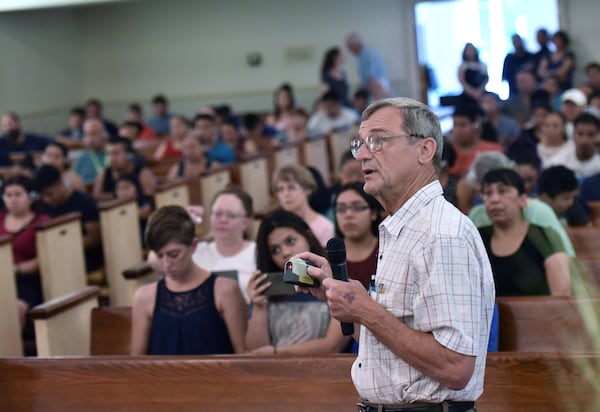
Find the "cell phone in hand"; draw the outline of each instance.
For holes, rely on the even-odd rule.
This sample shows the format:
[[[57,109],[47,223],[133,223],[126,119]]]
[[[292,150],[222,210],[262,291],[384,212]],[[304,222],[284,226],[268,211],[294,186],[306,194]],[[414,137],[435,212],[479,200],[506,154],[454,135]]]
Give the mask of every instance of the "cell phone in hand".
[[[214,272],[216,276],[218,276],[235,280],[237,283],[238,281],[238,271],[236,270],[225,270],[221,271],[216,271]]]
[[[262,293],[267,296],[281,296],[294,295],[296,292],[294,286],[285,282],[283,278],[283,273],[279,272],[270,272],[266,273],[267,277],[264,282],[260,283],[262,284],[266,282],[271,282],[271,286]]]

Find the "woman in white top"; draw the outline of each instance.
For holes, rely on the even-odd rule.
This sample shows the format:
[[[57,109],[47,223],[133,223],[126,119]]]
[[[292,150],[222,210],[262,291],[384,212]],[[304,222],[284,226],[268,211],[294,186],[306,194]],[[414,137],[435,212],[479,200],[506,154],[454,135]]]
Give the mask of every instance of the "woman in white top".
[[[236,270],[238,274],[238,283],[244,296],[248,300],[246,288],[251,274],[256,270],[255,254],[256,246],[255,241],[247,240],[245,235],[250,225],[253,214],[252,198],[245,192],[237,188],[228,188],[217,193],[213,199],[210,212],[211,234],[212,240],[205,242],[199,242],[192,257],[195,263],[199,266],[213,272]],[[194,217],[203,212],[202,208],[191,206],[187,210]]]
[[[309,203],[309,197],[317,188],[315,180],[310,172],[307,168],[296,165],[287,165],[280,168],[274,175],[272,184],[273,190],[276,194],[281,207],[286,211],[291,212],[301,217],[308,225],[323,247],[334,235],[335,230],[333,223],[324,216],[312,209]]]
[[[564,116],[558,112],[549,112],[545,117],[541,128],[540,141],[537,146],[537,153],[542,162],[542,168],[545,168],[552,164],[552,160],[557,156],[562,156],[563,154],[574,150],[572,142],[567,140],[567,137],[565,129],[566,122]]]

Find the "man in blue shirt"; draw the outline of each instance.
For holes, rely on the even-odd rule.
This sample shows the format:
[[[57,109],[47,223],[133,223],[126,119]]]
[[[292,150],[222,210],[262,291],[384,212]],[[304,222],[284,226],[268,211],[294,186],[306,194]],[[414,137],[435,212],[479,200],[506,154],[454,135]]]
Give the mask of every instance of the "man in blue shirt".
[[[168,111],[168,102],[165,96],[161,95],[157,95],[153,98],[152,103],[154,115],[147,120],[148,125],[155,131],[157,135],[167,136],[170,131],[170,118],[171,116]]]
[[[210,167],[213,168],[219,165],[224,165],[236,163],[236,154],[234,149],[222,141],[217,134],[216,123],[214,117],[209,114],[200,114],[195,117],[194,122],[195,129],[194,131],[204,148],[206,156],[209,162]]]
[[[386,97],[390,94],[390,85],[385,68],[383,59],[379,53],[365,45],[358,33],[355,32],[348,35],[346,39],[346,43],[349,50],[357,57],[357,61],[360,80],[362,88],[366,88],[374,99]]]

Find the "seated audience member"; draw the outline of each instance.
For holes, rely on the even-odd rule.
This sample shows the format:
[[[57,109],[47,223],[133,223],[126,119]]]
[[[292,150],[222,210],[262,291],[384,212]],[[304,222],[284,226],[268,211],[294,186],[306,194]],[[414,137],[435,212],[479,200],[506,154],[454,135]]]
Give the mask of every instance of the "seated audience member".
[[[290,111],[288,115],[287,128],[282,132],[278,134],[278,140],[286,142],[300,142],[305,140],[309,137],[308,121],[309,117],[307,112],[301,108],[295,108]]]
[[[481,119],[479,113],[479,109],[475,106],[462,106],[455,109],[453,116],[453,127],[449,141],[456,155],[456,159],[454,165],[449,169],[449,173],[460,178],[464,176],[478,153],[486,151],[496,151],[500,152],[503,150],[501,146],[495,143],[481,139]]]
[[[142,226],[145,226],[146,219],[147,219],[152,211],[152,206],[144,194],[139,183],[135,177],[130,175],[125,175],[118,177],[115,183],[115,190],[114,194],[116,199],[137,199],[138,207],[138,212]]]
[[[548,77],[543,81],[542,85],[542,89],[548,92],[549,100],[550,107],[555,111],[560,111],[561,103],[562,103],[561,98],[561,92],[559,88],[560,86],[558,77],[553,75]]]
[[[523,152],[522,154],[518,154],[510,159],[514,160],[517,166],[517,170],[523,182],[526,194],[531,197],[537,196],[538,188],[538,183],[541,166],[540,160],[535,153],[528,152]]]
[[[205,154],[212,169],[224,165],[232,164],[236,162],[236,155],[234,150],[220,139],[217,133],[217,128],[214,116],[207,114],[200,114],[195,117],[194,124],[195,129],[194,132],[199,139],[204,148]]]
[[[145,196],[149,196],[154,193],[156,185],[156,179],[150,169],[139,167],[135,162],[132,155],[132,144],[128,139],[120,137],[114,137],[109,140],[106,150],[111,164],[98,174],[94,186],[93,194],[98,201],[105,200],[109,200],[115,198],[115,184],[119,177],[126,175],[130,175],[139,182]]]
[[[544,119],[548,113],[553,112],[549,105],[541,103],[533,106],[532,109],[532,115],[528,122],[524,126],[524,128],[517,139],[508,146],[505,150],[506,155],[510,158],[514,159],[520,156],[532,154],[539,160],[539,156],[537,154],[537,145],[541,140],[541,136]]]
[[[503,113],[515,119],[522,126],[526,123],[531,116],[531,111],[533,106],[532,97],[536,89],[537,80],[535,75],[530,70],[522,70],[518,72],[516,77],[518,93],[510,97],[504,103],[502,109]]]
[[[129,105],[127,113],[126,122],[133,122],[139,124],[140,128],[137,138],[144,140],[152,139],[156,138],[156,132],[149,125],[144,122],[142,107],[138,103],[133,103]]]
[[[163,139],[155,151],[153,156],[154,160],[159,160],[173,158],[180,158],[182,155],[182,142],[189,133],[190,132],[188,121],[182,116],[172,116],[170,119],[170,131],[167,138]]]
[[[492,129],[497,138],[497,142],[506,148],[514,141],[517,139],[521,131],[519,123],[514,119],[500,112],[500,97],[494,92],[484,92],[481,105],[485,113],[485,121],[483,125],[485,131],[486,126]],[[481,137],[485,138],[485,135]]]
[[[563,165],[575,172],[578,179],[582,179],[591,176],[600,172],[600,156],[596,150],[596,145],[600,130],[600,120],[592,114],[588,113],[584,113],[575,119],[574,124],[573,146],[571,146],[571,150],[560,153],[553,157],[547,164],[548,166],[557,165]]]
[[[570,169],[561,165],[558,165],[545,169],[542,173],[539,179],[539,194],[538,198],[546,203],[553,209],[557,216],[565,226],[586,226],[588,222],[587,214],[577,197],[578,194],[579,184],[574,172]]]
[[[48,220],[48,216],[37,211],[36,203],[31,179],[23,176],[14,176],[7,179],[2,186],[2,198],[4,207],[0,214],[0,235],[11,235],[12,254],[16,287],[18,300],[17,304],[20,324],[22,329],[25,328],[27,311],[31,308],[43,302],[43,298],[36,246],[35,225]],[[9,267],[2,270],[10,271]]]
[[[109,165],[109,159],[105,152],[105,145],[108,135],[104,130],[101,122],[96,119],[87,119],[84,124],[84,135],[83,142],[86,150],[78,156],[74,164],[73,169],[82,179],[85,184],[94,184],[97,174]]]
[[[244,153],[249,154],[253,154],[260,151],[267,152],[273,149],[274,145],[274,138],[277,134],[277,130],[272,127],[266,126],[260,116],[254,113],[248,113],[242,117],[244,134],[246,138],[244,142]]]
[[[451,145],[445,142],[443,143],[442,154],[438,174],[438,178],[444,192],[444,196],[446,200],[455,206],[457,205],[456,188],[458,181],[457,177],[449,174],[448,170],[452,167],[456,159],[456,155]]]
[[[594,226],[600,226],[600,172],[585,179],[581,182],[579,194],[579,199],[582,205],[588,212],[590,220]]]
[[[209,170],[209,164],[198,138],[194,135],[190,133],[184,139],[182,143],[182,150],[183,156],[179,161],[171,166],[167,174],[167,179],[170,180],[178,178],[197,178]]]
[[[247,239],[246,233],[249,228],[254,213],[252,198],[246,192],[236,188],[224,189],[216,194],[212,201],[210,215],[210,229],[211,241],[199,242],[193,255],[193,260],[198,266],[211,271],[218,271],[237,270],[238,283],[244,297],[248,300],[247,291],[247,286],[250,276],[256,269],[255,253],[257,244],[252,240]],[[201,215],[198,207],[190,206],[187,210],[194,216]]]
[[[588,98],[592,95],[600,92],[600,63],[594,61],[586,64],[584,68],[585,76],[587,81],[579,88],[584,92]]]
[[[95,98],[91,98],[85,103],[86,117],[88,119],[95,119],[99,120],[102,124],[104,130],[108,136],[116,136],[118,132],[117,125],[113,122],[104,118],[103,113],[103,104],[99,99]]]
[[[326,252],[304,221],[295,214],[283,211],[275,211],[261,222],[256,240],[257,248],[257,267],[259,271],[254,273],[248,284],[248,295],[251,301],[250,314],[246,336],[246,347],[254,354],[281,354],[290,355],[336,353],[345,349],[351,338],[342,335],[340,323],[331,316],[328,307],[310,294],[300,292],[287,296],[267,296],[263,293],[272,284],[267,281],[266,273],[273,272],[282,273],[286,261],[299,252],[309,251],[323,256]]]
[[[62,178],[65,185],[79,191],[85,192],[86,188],[84,183],[80,176],[72,169],[69,166],[68,150],[66,146],[61,143],[54,141],[47,145],[41,157],[41,163],[52,165],[61,171]]]
[[[364,192],[363,187],[364,183],[356,182],[342,185],[335,199],[334,206],[336,234],[343,239],[346,249],[347,266],[348,276],[361,282],[366,289],[370,289],[371,276],[375,274],[377,262],[378,248],[378,226],[381,221],[380,217],[382,209],[377,200]]]
[[[523,210],[526,206],[527,199],[521,179],[515,171],[510,169],[497,169],[489,172],[483,177],[482,190],[486,210],[492,221],[492,225],[478,228],[489,256],[494,278],[497,296],[518,296],[541,295],[569,296],[571,292],[569,266],[569,260],[557,234],[551,229],[532,224],[523,217]]]
[[[295,100],[293,88],[290,84],[284,83],[275,90],[273,98],[274,109],[273,113],[269,114],[266,119],[265,123],[270,126],[281,132],[287,130],[288,126],[289,115],[295,107]]]
[[[589,96],[588,101],[588,111],[593,114],[597,116],[596,117],[600,118],[600,92],[595,92]]]
[[[22,130],[21,120],[17,113],[13,112],[7,112],[2,115],[0,119],[0,128],[2,133],[0,136],[0,153],[5,153],[10,154],[21,153],[42,152],[48,144],[54,139],[44,136]]]
[[[68,121],[68,127],[60,132],[56,140],[70,147],[77,147],[81,145],[84,135],[83,126],[85,119],[85,109],[81,107],[76,107],[70,110]]]
[[[560,112],[565,116],[565,128],[567,139],[571,140],[573,138],[574,130],[574,122],[579,116],[585,112],[587,102],[587,98],[581,90],[575,88],[565,91],[561,96],[561,103]]]
[[[43,165],[34,173],[34,188],[41,198],[41,211],[53,218],[73,212],[81,212],[83,243],[86,261],[86,270],[90,272],[100,267],[102,263],[101,238],[100,232],[99,213],[96,202],[92,197],[85,193],[73,190],[64,184],[60,171],[55,167],[48,165]]]
[[[154,130],[157,135],[161,136],[165,136],[169,135],[170,131],[170,118],[171,116],[168,111],[168,101],[166,97],[162,95],[157,95],[152,98],[153,116],[149,118],[147,122],[150,127]]]
[[[136,141],[140,139],[140,133],[142,129],[142,124],[138,122],[132,121],[125,121],[119,126],[118,136],[128,139],[132,143],[132,148]],[[132,149],[131,155],[133,159],[135,164],[140,167],[146,167],[148,163],[144,156],[136,150]]]
[[[565,118],[560,112],[550,112],[545,117],[542,126],[540,137],[540,141],[537,146],[537,154],[540,159],[542,164],[542,168],[546,168],[552,164],[554,158],[563,156],[573,150],[573,143],[568,141],[565,129]]]
[[[359,117],[369,104],[370,102],[370,98],[368,90],[360,88],[356,91],[353,96],[352,102],[352,106],[357,113],[358,113]]]
[[[570,239],[565,229],[550,206],[536,198],[529,198],[525,192],[525,206],[523,210],[523,217],[529,222],[539,226],[552,228],[555,232],[559,234],[563,248],[571,258],[576,255]],[[478,204],[471,209],[468,216],[478,228],[493,224],[490,219],[483,204]],[[498,162],[493,160],[500,160],[500,157],[495,158],[487,153],[488,160],[481,164],[482,168],[475,175],[482,179],[489,171],[500,168],[506,168],[506,163],[503,161]],[[479,180],[478,186],[481,187],[482,182]]]
[[[359,119],[355,111],[344,106],[342,99],[338,96],[336,92],[331,90],[322,95],[320,102],[321,108],[310,116],[308,123],[308,128],[311,135],[322,135],[327,134],[335,130],[348,128],[354,126]]]
[[[481,152],[476,157],[465,176],[457,182],[455,191],[457,208],[467,215],[474,206],[482,203],[481,194],[481,185],[484,175],[491,170],[502,168],[515,168],[515,163],[500,152]]]
[[[156,254],[157,260],[164,277],[157,282],[140,287],[135,291],[132,313],[131,355],[200,355],[242,353],[246,351],[244,336],[246,329],[246,304],[235,280],[217,276],[195,264],[192,257],[198,241],[195,237],[195,225],[185,209],[178,206],[166,206],[153,213],[150,217],[146,233],[146,244]]]
[[[223,142],[233,149],[236,154],[236,159],[244,155],[244,142],[245,140],[242,135],[239,127],[239,123],[238,119],[232,116],[224,118],[219,126],[221,138]]]
[[[309,199],[312,193],[316,190],[317,186],[315,180],[309,170],[304,167],[296,165],[286,165],[275,172],[272,182],[272,187],[277,196],[280,206],[286,211],[294,213],[299,216],[307,223],[311,230],[323,246],[327,245],[328,240],[334,237],[334,225],[323,215],[316,212],[309,204]]]
[[[336,177],[337,181],[334,185],[330,187],[330,191],[333,197],[337,194],[341,186],[354,182],[364,182],[364,176],[362,170],[361,162],[353,157],[351,150],[347,150],[342,155],[339,161],[339,172]],[[333,221],[333,216],[329,219]],[[333,204],[333,199],[332,200],[332,206]]]

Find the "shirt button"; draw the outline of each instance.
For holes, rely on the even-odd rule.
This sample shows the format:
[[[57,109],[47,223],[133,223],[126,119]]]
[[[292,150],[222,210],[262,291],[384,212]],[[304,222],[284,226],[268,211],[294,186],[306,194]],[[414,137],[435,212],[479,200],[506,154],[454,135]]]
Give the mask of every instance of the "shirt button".
[[[362,363],[359,363],[358,366],[360,369],[362,367]]]

